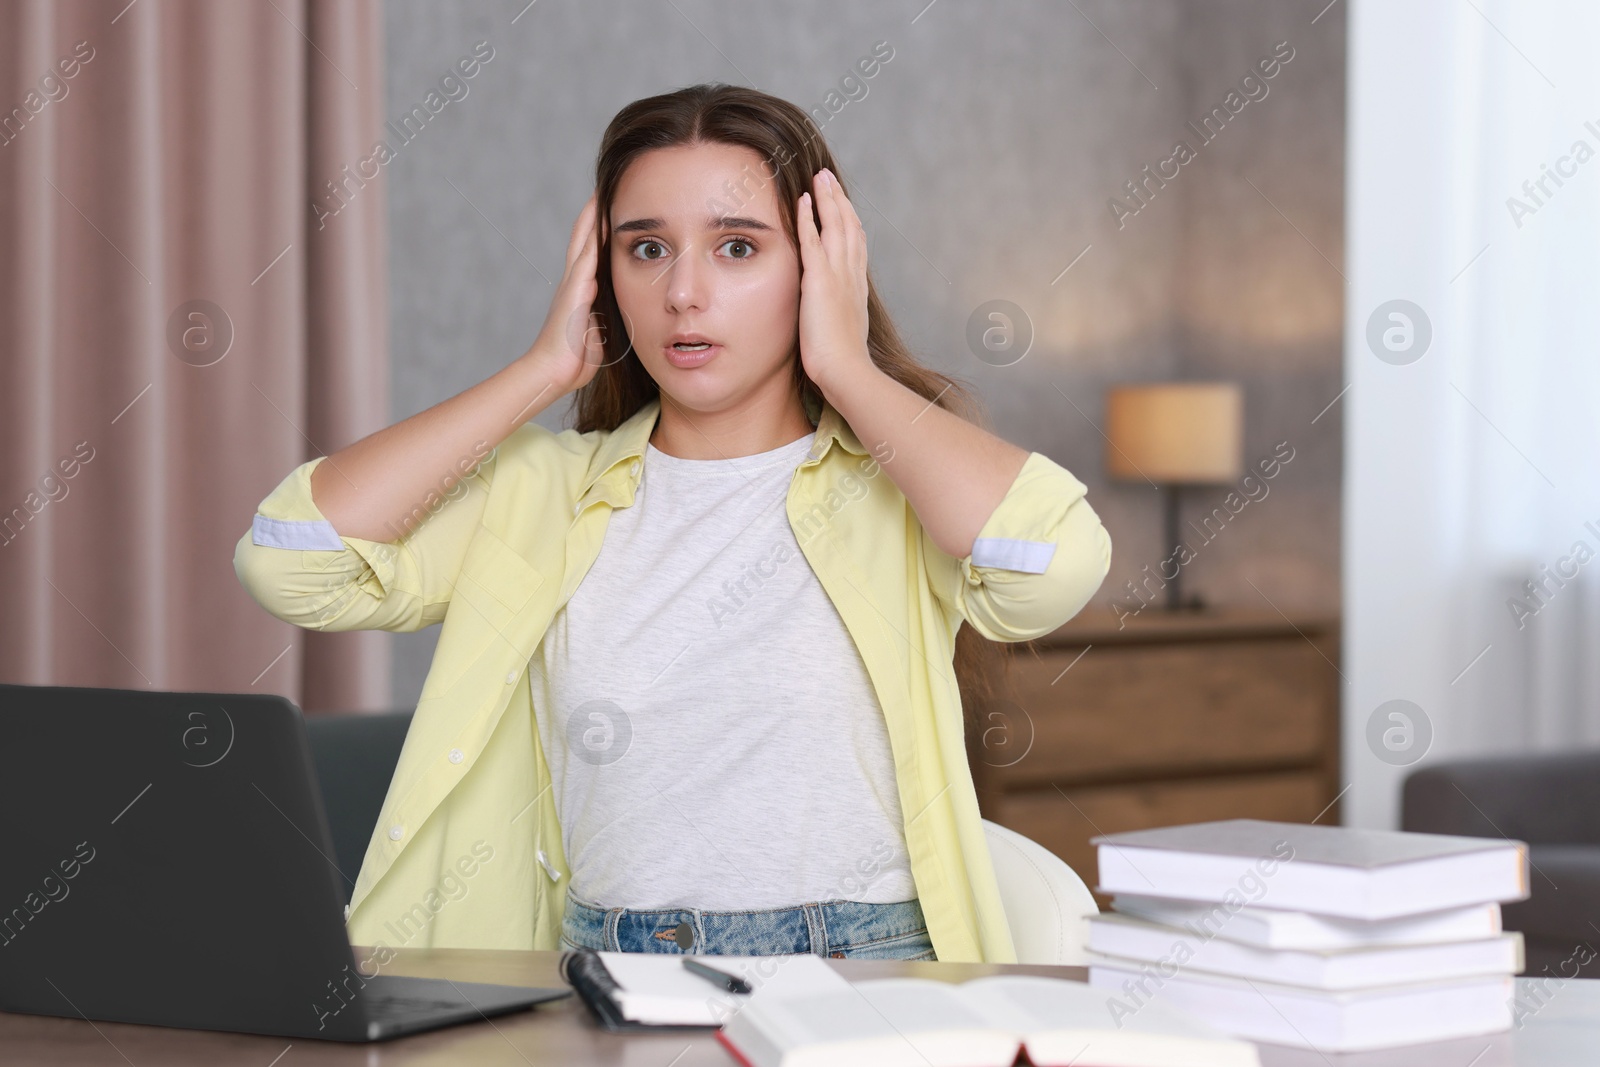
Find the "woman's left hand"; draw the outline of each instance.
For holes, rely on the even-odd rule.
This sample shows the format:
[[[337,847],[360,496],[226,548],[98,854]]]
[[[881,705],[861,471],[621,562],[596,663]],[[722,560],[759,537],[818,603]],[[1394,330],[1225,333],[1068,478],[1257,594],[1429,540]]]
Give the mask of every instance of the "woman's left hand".
[[[797,207],[797,226],[802,262],[799,338],[801,360],[806,373],[825,393],[847,374],[874,367],[868,350],[867,269],[866,233],[855,211],[830,170],[824,169],[814,176],[812,193],[802,196]],[[810,204],[814,196],[823,230],[819,235]]]

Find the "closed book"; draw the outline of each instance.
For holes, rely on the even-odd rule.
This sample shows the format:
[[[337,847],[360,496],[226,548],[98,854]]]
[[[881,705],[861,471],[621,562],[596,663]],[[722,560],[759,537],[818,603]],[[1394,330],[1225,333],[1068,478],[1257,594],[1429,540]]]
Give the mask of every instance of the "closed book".
[[[1267,949],[1216,938],[1204,938],[1185,928],[1165,926],[1113,913],[1090,917],[1088,947],[1093,953],[1157,965],[1160,971],[1179,968],[1324,990],[1343,990],[1491,974],[1515,974],[1523,969],[1523,941],[1521,933],[1503,933],[1488,939],[1402,946],[1372,946],[1331,950]]]
[[[1032,976],[993,976],[956,984],[926,979],[879,979],[852,983],[848,991],[803,997],[755,998],[725,1023],[717,1038],[745,1067],[1010,1067],[1025,1048],[1029,1064],[1046,1067],[1260,1067],[1254,1045],[1224,1036],[1192,1017],[1156,1004],[1119,1025],[1108,1011],[1108,996],[1080,982]]]
[[[1243,904],[1368,920],[1388,919],[1474,904],[1525,899],[1529,894],[1527,845],[1519,841],[1238,819],[1097,836],[1100,892]]]
[[[1110,902],[1114,912],[1169,926],[1182,927],[1202,936],[1214,936],[1258,947],[1313,950],[1477,940],[1493,937],[1503,931],[1499,903],[1477,904],[1385,920],[1352,919],[1232,903],[1188,901],[1120,893]]]
[[[1203,1018],[1220,1030],[1250,1040],[1310,1049],[1322,1054],[1365,1051],[1506,1031],[1512,1026],[1513,978],[1509,975],[1491,975],[1437,982],[1383,986],[1351,991],[1329,992],[1181,970],[1169,977],[1155,972],[1148,964],[1091,963],[1089,983],[1113,1000],[1119,1015],[1129,1022],[1155,1006],[1177,1008]]]

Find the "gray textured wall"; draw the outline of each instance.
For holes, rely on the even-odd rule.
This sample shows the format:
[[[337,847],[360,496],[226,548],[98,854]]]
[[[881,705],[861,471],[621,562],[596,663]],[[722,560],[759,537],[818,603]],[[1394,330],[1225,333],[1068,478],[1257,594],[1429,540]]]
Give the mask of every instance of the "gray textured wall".
[[[1157,495],[1148,486],[1108,483],[1103,474],[1102,395],[1110,382],[1224,376],[1246,383],[1247,460],[1287,439],[1297,451],[1266,499],[1248,506],[1185,572],[1185,582],[1218,603],[1327,611],[1338,607],[1339,413],[1311,421],[1339,392],[1343,204],[1344,6],[1316,19],[1326,0],[1185,0],[881,3],[564,2],[392,0],[387,6],[387,113],[398,119],[483,39],[495,56],[389,165],[395,418],[404,418],[476,382],[525,350],[543,320],[573,219],[592,187],[594,156],[605,123],[626,102],[703,80],[746,84],[813,108],[880,39],[895,56],[823,129],[869,233],[873,274],[903,333],[927,363],[971,381],[987,401],[995,429],[1017,445],[1046,453],[1084,479],[1114,541],[1114,568],[1096,601],[1103,606],[1143,566],[1160,560]],[[968,315],[992,298],[1024,308],[1036,336],[1027,357],[1005,368],[981,363],[966,346]],[[1281,40],[1296,54],[1208,145],[1185,125],[1208,111]],[[1143,167],[1171,156],[1176,140],[1188,140],[1196,157],[1120,227],[1108,204]],[[435,632],[397,637],[396,704],[414,704],[430,661]],[[1219,490],[1193,492],[1191,513],[1221,502]],[[538,420],[560,429],[564,402]]]

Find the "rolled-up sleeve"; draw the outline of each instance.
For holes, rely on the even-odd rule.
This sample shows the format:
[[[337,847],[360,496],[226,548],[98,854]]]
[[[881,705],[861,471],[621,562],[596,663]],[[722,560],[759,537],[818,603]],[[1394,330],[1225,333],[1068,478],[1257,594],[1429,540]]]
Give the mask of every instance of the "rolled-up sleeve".
[[[234,569],[242,585],[263,608],[279,619],[307,629],[330,631],[377,629],[400,632],[416,630],[442,620],[451,598],[466,548],[482,517],[493,460],[484,462],[444,493],[433,494],[418,506],[423,514],[407,535],[387,543],[340,535],[312,501],[311,474],[327,457],[319,457],[297,467],[260,504],[250,526],[235,547]]]
[[[982,527],[968,556],[957,559],[939,549],[924,527],[922,537],[930,584],[935,595],[987,639],[1005,642],[1027,641],[1048,634],[1074,616],[1096,592],[1110,568],[1111,541],[1099,518],[1085,498],[1086,488],[1075,476],[1039,452],[1031,452],[1004,497]]]

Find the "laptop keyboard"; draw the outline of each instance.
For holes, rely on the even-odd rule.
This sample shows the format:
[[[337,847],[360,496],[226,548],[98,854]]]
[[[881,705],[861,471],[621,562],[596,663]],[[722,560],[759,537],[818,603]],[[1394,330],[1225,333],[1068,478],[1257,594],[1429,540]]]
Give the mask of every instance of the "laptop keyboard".
[[[435,1013],[447,1010],[455,1010],[470,1006],[458,1000],[445,1000],[428,997],[409,996],[401,994],[380,993],[370,996],[365,1004],[371,1017],[388,1019]]]

